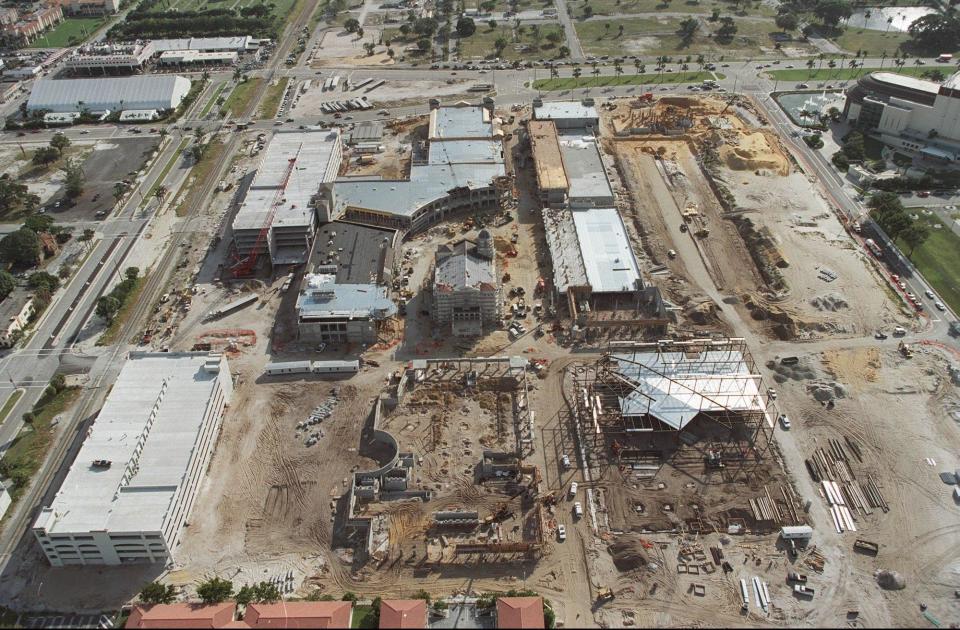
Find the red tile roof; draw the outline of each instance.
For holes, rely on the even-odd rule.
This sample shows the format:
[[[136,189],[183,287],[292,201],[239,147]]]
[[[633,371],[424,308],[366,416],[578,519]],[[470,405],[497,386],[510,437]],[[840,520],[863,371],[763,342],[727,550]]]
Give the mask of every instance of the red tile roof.
[[[382,600],[380,610],[380,628],[427,628],[427,605],[424,600],[418,599],[416,600]]]
[[[251,604],[247,606],[243,620],[252,628],[350,628],[352,619],[352,602],[281,602],[273,604]]]
[[[505,597],[497,599],[497,628],[513,628],[524,629],[545,628],[545,624],[543,612],[543,600],[539,597]]]
[[[224,628],[234,620],[236,605],[233,601],[224,603],[207,605],[186,603],[168,604],[160,604],[145,606],[138,605],[134,607],[125,625],[126,628],[172,628],[176,629],[185,628]]]

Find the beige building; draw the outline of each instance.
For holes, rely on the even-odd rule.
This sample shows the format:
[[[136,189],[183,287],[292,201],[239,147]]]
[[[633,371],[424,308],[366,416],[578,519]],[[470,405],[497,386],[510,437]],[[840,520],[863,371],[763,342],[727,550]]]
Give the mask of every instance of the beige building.
[[[14,9],[8,9],[0,13],[0,28],[2,32],[3,40],[11,44],[20,45],[26,45],[37,39],[45,31],[63,21],[63,12],[60,6],[55,4],[41,5],[30,11],[18,11]]]

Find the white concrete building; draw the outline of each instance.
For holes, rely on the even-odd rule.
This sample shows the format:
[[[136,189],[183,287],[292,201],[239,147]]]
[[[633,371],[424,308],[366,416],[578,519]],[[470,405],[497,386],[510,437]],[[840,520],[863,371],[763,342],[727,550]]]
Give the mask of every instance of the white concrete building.
[[[39,79],[34,84],[27,105],[27,110],[60,113],[87,111],[94,114],[128,110],[168,110],[177,108],[190,91],[191,83],[189,79],[175,75],[141,75],[136,77],[73,79]]]
[[[433,318],[439,325],[448,326],[455,336],[478,336],[483,333],[483,329],[497,324],[502,306],[500,284],[497,275],[493,239],[487,230],[481,230],[475,245],[466,239],[451,245],[441,245],[436,254],[436,264],[433,283]]]
[[[889,72],[875,72],[860,79],[847,93],[844,115],[865,131],[876,132],[885,144],[903,153],[937,161],[952,162],[960,159],[960,73],[956,73],[941,84],[931,81]]]
[[[195,352],[143,353],[132,352],[50,506],[43,507],[32,528],[35,536],[52,566],[97,564],[102,565],[170,562],[210,459],[225,408],[233,393],[233,384],[225,356]]]

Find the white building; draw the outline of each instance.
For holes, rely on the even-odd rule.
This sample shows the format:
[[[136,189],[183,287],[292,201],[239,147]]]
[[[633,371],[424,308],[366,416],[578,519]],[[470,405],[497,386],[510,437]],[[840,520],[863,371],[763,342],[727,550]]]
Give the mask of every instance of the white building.
[[[177,108],[190,91],[191,82],[188,78],[174,75],[144,75],[135,77],[75,79],[39,79],[34,83],[27,105],[28,111],[47,111],[56,113],[75,112],[86,110],[93,114],[127,110],[165,110]]]
[[[545,102],[538,98],[534,100],[533,119],[540,121],[553,121],[558,129],[599,129],[599,115],[593,99],[585,99],[581,101],[549,101]]]
[[[233,385],[226,358],[218,354],[194,353],[133,353],[127,361],[52,503],[42,509],[32,528],[36,538],[52,566],[96,564],[107,565],[159,562],[170,563],[184,523],[189,514],[211,456],[225,408],[233,394]]]
[[[501,304],[500,284],[497,277],[494,246],[492,236],[485,230],[481,230],[475,245],[466,239],[452,245],[441,245],[436,254],[436,264],[433,283],[433,318],[441,326],[449,326],[452,333],[457,336],[480,336],[485,326],[490,327],[496,325],[500,318]]]
[[[844,115],[862,129],[877,133],[885,144],[903,153],[933,160],[951,162],[960,159],[960,73],[954,74],[942,84],[889,72],[875,72],[860,79],[847,93]]]

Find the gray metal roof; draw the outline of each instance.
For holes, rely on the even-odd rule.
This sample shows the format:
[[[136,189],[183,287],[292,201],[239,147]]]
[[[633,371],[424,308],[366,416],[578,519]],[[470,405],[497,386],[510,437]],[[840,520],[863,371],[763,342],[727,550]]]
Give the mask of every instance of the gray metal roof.
[[[568,199],[613,198],[613,192],[605,172],[596,140],[591,136],[565,134],[558,137],[564,166],[569,183]]]
[[[357,143],[379,141],[383,137],[384,131],[384,126],[382,122],[376,121],[359,122],[350,132],[350,139],[352,143]]]
[[[226,51],[230,50],[242,52],[254,46],[252,36],[235,36],[229,37],[185,38],[152,40],[151,43],[155,52],[194,50],[221,50]]]
[[[132,110],[168,109],[177,107],[190,90],[190,79],[175,75],[144,75],[135,77],[113,78],[66,79],[59,80],[40,79],[35,82],[27,104],[28,110],[47,110],[55,112],[74,112],[85,108],[92,112]]]
[[[453,253],[437,262],[434,280],[434,290],[446,290],[481,289],[484,284],[496,287],[496,277],[493,261],[477,256],[473,251],[473,244],[468,241],[464,240],[451,247]]]
[[[641,288],[640,271],[621,217],[618,211],[613,208],[577,210],[572,212],[581,254],[589,284],[595,293],[625,292]]]
[[[478,140],[467,139],[469,140],[435,140],[430,143],[428,160],[430,164],[463,163],[503,163],[502,145],[499,141],[482,139]]]
[[[583,104],[581,101],[550,101],[544,103],[540,106],[534,108],[534,117],[538,120],[569,119],[582,119],[585,124],[591,119],[595,120],[598,119],[598,113],[595,106]]]
[[[441,107],[431,111],[428,137],[431,141],[435,139],[476,138],[493,138],[494,130],[489,110],[479,106],[468,106],[464,105]]]
[[[308,274],[305,278],[305,288],[298,297],[297,308],[300,317],[312,319],[331,318],[370,318],[379,319],[391,316],[397,312],[396,305],[389,299],[385,288],[372,284],[335,284],[335,276],[331,274]]]

